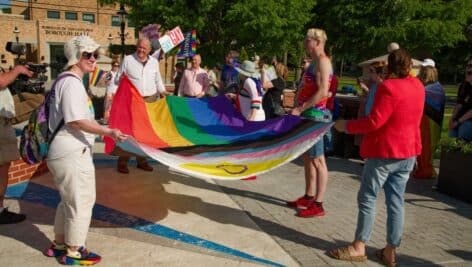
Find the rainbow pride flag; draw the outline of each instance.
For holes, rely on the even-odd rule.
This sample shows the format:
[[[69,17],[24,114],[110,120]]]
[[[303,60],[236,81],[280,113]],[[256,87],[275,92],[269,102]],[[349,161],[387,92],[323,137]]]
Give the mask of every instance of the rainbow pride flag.
[[[98,82],[105,76],[106,72],[97,66],[94,70],[90,75],[90,78],[89,85],[93,86],[97,86]]]
[[[441,129],[444,117],[444,113],[446,98],[445,92],[442,86],[439,81],[425,86],[425,101],[424,112],[420,126],[422,145],[422,152],[417,158],[417,166],[413,174],[414,178],[427,179],[438,177],[433,166],[433,156],[438,146],[441,135]]]
[[[281,166],[296,158],[312,146],[331,127],[332,123],[320,123],[290,115],[265,121],[257,122],[248,121],[235,109],[230,101],[224,96],[197,99],[172,96],[168,96],[153,103],[146,103],[140,94],[127,78],[123,77],[113,101],[108,127],[117,128],[133,137],[124,142],[116,143],[110,138],[105,138],[105,153],[111,153],[116,145],[126,151],[141,155],[146,155],[182,173],[199,178],[230,179],[239,179],[260,174]]]

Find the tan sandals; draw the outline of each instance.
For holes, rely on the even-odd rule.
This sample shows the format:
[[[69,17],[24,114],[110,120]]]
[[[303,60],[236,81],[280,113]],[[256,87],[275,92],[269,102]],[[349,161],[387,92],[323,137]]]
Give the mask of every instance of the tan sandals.
[[[339,260],[354,262],[364,262],[368,259],[366,255],[360,256],[352,256],[349,251],[349,247],[347,245],[346,247],[342,247],[335,249],[329,251],[328,254],[333,258]],[[397,263],[388,261],[384,254],[383,255],[384,249],[379,249],[375,254],[377,257],[385,266],[390,267],[396,267]]]
[[[334,258],[339,260],[355,262],[364,262],[367,260],[367,256],[366,255],[360,256],[351,256],[348,248],[346,245],[346,247],[342,247],[335,249],[329,251],[329,255]]]

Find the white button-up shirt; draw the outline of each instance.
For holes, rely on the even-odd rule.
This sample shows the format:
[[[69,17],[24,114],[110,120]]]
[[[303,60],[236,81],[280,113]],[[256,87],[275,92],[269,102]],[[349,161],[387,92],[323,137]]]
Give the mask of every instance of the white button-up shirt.
[[[115,83],[118,84],[120,80],[123,73],[127,75],[132,84],[136,87],[143,97],[151,96],[156,94],[165,92],[165,87],[162,80],[159,69],[159,65],[158,61],[154,57],[148,56],[148,60],[144,63],[141,62],[135,53],[132,54],[125,57],[117,74],[115,79]]]

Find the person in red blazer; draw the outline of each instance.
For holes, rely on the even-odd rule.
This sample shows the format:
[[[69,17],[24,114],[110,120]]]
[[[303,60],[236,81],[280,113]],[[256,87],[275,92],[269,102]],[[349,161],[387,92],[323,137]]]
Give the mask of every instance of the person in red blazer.
[[[341,120],[336,121],[335,127],[338,131],[350,134],[363,134],[364,138],[361,144],[360,154],[366,160],[361,179],[361,185],[358,194],[358,219],[355,239],[350,246],[330,250],[328,254],[337,259],[351,261],[366,261],[365,248],[366,244],[369,240],[375,216],[375,206],[378,192],[383,188],[385,194],[387,209],[387,245],[375,254],[388,266],[395,266],[395,248],[399,246],[403,230],[404,216],[404,192],[411,172],[415,164],[416,156],[421,153],[420,125],[423,112],[425,97],[425,91],[421,81],[409,75],[412,59],[404,49],[399,49],[390,53],[388,57],[388,67],[389,75],[387,79],[379,85],[370,114],[362,119],[345,121]]]

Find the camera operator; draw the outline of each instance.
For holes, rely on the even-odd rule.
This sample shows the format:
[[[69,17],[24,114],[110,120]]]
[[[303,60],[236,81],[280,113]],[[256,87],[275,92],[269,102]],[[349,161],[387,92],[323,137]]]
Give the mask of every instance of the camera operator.
[[[17,223],[25,220],[26,216],[22,214],[19,214],[8,211],[3,205],[5,195],[8,181],[8,172],[11,161],[19,159],[17,141],[13,127],[11,125],[11,119],[0,115],[0,224],[8,224]],[[21,74],[31,77],[34,74],[28,68],[22,65],[17,65],[11,70],[0,74],[0,90],[8,90],[7,86],[10,84]],[[0,109],[4,109],[5,102],[4,104],[2,101]]]

